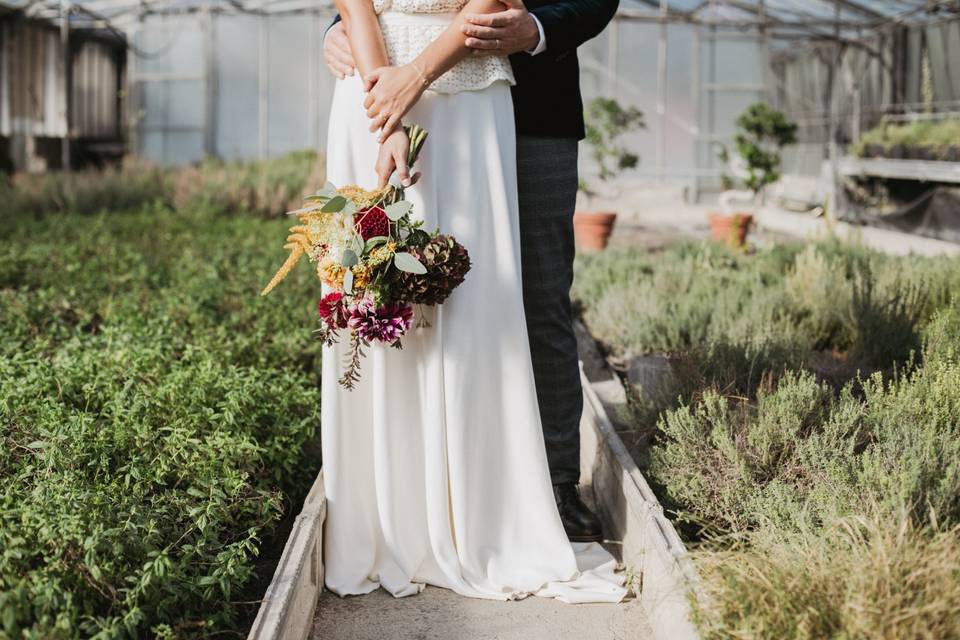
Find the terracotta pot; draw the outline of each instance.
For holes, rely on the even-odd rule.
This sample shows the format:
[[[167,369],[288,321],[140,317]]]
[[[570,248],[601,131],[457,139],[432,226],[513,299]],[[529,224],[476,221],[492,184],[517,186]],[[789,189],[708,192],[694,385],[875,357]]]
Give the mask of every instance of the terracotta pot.
[[[578,249],[588,252],[602,251],[607,245],[617,216],[614,212],[579,212],[574,213],[574,222],[575,236]]]
[[[753,221],[753,214],[746,213],[724,214],[712,212],[709,216],[709,222],[713,239],[739,249],[745,245],[747,236]]]

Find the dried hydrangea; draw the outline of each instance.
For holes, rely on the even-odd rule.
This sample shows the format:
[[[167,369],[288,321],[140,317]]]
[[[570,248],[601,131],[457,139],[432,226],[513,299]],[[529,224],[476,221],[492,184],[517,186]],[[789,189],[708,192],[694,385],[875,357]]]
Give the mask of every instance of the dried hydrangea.
[[[431,305],[442,304],[457,286],[462,283],[471,266],[470,258],[466,248],[451,236],[442,234],[436,236],[421,247],[413,247],[408,250],[426,267],[427,272],[421,275],[402,272],[399,277],[397,291],[402,299],[418,304]]]

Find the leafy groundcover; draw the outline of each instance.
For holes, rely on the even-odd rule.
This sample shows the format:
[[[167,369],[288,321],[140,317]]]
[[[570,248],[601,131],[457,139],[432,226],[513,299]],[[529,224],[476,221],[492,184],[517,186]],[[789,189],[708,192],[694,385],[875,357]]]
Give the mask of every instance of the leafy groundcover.
[[[316,444],[319,419],[319,345],[310,338],[314,301],[294,292],[307,291],[305,270],[287,294],[267,302],[256,295],[281,256],[270,239],[282,232],[285,222],[219,212],[176,212],[158,200],[156,204],[92,215],[12,216],[0,229],[0,633],[0,638],[82,638],[241,636],[252,615],[264,577],[256,574],[256,558],[285,514],[295,511],[321,464]]]

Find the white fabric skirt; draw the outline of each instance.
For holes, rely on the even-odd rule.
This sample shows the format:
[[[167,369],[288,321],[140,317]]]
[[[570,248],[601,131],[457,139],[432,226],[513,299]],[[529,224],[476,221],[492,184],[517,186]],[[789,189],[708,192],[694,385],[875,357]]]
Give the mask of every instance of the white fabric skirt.
[[[422,125],[430,134],[417,167],[424,178],[406,193],[427,228],[455,235],[469,250],[474,267],[444,305],[426,310],[430,327],[412,330],[403,340],[403,350],[371,346],[355,390],[346,392],[337,383],[347,351],[346,339],[323,353],[322,450],[328,506],[324,540],[326,586],[339,595],[360,594],[382,587],[398,597],[417,593],[428,583],[466,596],[506,600],[533,594],[574,602],[619,602],[626,593],[612,557],[598,544],[572,545],[566,538],[554,501],[541,428],[522,302],[514,123],[509,84],[497,82],[483,90],[449,94],[427,93],[404,120]],[[362,86],[357,76],[338,81],[334,94],[328,140],[328,178],[338,186],[357,184],[369,189],[377,186],[374,168],[378,146],[362,106]]]

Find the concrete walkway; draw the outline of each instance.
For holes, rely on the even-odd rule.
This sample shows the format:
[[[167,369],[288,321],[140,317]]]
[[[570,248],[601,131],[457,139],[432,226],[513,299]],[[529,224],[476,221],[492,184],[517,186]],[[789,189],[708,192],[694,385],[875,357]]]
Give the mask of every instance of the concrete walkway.
[[[363,596],[340,598],[327,590],[321,595],[311,635],[312,640],[649,640],[653,637],[640,602],[632,598],[620,604],[595,604],[569,605],[545,598],[530,597],[520,601],[502,602],[461,597],[448,590],[428,586],[421,594],[397,600],[382,590]]]
[[[382,589],[367,595],[342,598],[325,589],[320,596],[309,640],[653,640],[654,636],[641,603],[631,592],[621,604],[566,604],[553,599],[534,597],[505,602],[462,597],[449,590],[428,586],[422,593],[397,600]],[[610,543],[603,546],[621,562],[619,544]],[[597,509],[590,499],[592,492],[585,485],[580,490],[589,507]]]

